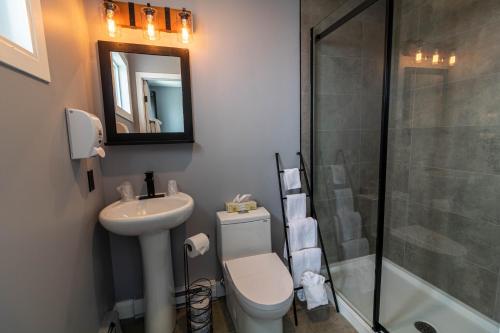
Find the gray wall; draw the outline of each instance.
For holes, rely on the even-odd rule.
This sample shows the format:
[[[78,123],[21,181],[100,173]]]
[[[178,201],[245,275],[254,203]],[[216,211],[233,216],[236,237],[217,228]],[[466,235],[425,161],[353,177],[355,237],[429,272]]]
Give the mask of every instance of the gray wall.
[[[388,209],[385,254],[400,265],[488,316],[500,322],[500,212],[498,201],[500,194],[500,131],[499,90],[500,86],[498,36],[500,29],[500,2],[479,1],[427,0],[418,2],[397,2],[395,18],[395,43],[390,120]],[[443,54],[455,50],[458,63],[453,67],[414,64],[414,54],[408,46],[410,40],[421,40],[425,54],[430,55],[437,46]],[[416,225],[436,239],[442,237],[463,247],[467,252],[451,255],[433,248],[434,241],[426,241],[415,232],[408,238],[396,236],[392,230]],[[412,237],[420,241],[420,246],[407,239]]]
[[[107,234],[97,225],[97,215],[104,203],[99,162],[95,159],[90,162],[96,177],[97,190],[88,194],[84,163],[70,160],[64,110],[65,106],[79,108],[93,112],[93,91],[90,85],[89,49],[87,27],[81,1],[73,0],[41,1],[52,81],[49,85],[0,64],[0,95],[2,120],[0,124],[0,219],[1,223],[0,240],[0,320],[3,331],[14,333],[49,332],[58,333],[82,333],[97,332],[100,315],[112,306],[113,295]]]
[[[182,285],[182,242],[187,237],[202,231],[209,234],[213,244],[207,255],[192,261],[193,277],[201,276],[212,278],[221,277],[215,249],[215,211],[223,209],[224,201],[230,200],[238,193],[252,193],[259,202],[271,211],[274,249],[278,250],[282,245],[282,228],[279,195],[273,152],[282,152],[286,165],[293,165],[299,146],[299,0],[251,1],[218,0],[214,1],[169,1],[172,7],[186,7],[192,10],[195,16],[196,33],[194,42],[190,47],[195,145],[171,145],[111,147],[103,166],[106,203],[118,199],[115,187],[126,179],[131,180],[137,191],[144,192],[143,171],[155,170],[158,190],[166,190],[168,179],[176,179],[181,190],[192,195],[195,201],[195,212],[185,225],[173,230],[173,251],[176,285]],[[117,300],[142,296],[141,263],[136,239],[112,235],[113,265]],[[98,1],[87,1],[87,13],[89,21],[98,21]],[[140,32],[124,32],[121,41],[145,42]],[[161,45],[182,47],[173,35],[160,41]],[[97,27],[92,32],[93,41],[106,38]],[[95,104],[102,109],[100,95]],[[97,61],[94,65],[97,83]]]

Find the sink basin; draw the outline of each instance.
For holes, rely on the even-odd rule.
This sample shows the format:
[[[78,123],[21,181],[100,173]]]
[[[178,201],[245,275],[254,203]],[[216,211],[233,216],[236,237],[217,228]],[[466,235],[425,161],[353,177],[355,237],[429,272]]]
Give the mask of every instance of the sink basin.
[[[143,200],[135,200],[127,202],[118,201],[108,206],[101,211],[99,218],[104,227],[108,230],[119,235],[132,236],[139,236],[143,234],[162,230],[166,230],[174,228],[186,221],[192,213],[194,205],[194,201],[189,195],[182,193],[178,193],[174,195]]]
[[[194,201],[190,196],[184,193],[178,193],[174,195],[143,200],[135,200],[127,202],[118,201],[104,208],[99,215],[100,222],[108,230],[119,235],[130,236],[138,236],[141,247],[143,266],[145,307],[145,323],[146,333],[166,333],[174,331],[176,321],[175,300],[175,291],[173,275],[171,251],[170,229],[174,228],[185,222],[191,216],[194,206]]]

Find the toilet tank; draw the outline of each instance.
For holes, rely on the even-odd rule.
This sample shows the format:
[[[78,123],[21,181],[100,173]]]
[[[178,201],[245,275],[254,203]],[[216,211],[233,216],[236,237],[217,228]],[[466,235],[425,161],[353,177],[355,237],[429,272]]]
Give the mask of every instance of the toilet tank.
[[[255,210],[250,211],[247,213],[237,213],[217,212],[217,251],[220,262],[232,259],[267,253],[272,252],[271,247],[271,221],[269,212],[264,207],[260,207]]]

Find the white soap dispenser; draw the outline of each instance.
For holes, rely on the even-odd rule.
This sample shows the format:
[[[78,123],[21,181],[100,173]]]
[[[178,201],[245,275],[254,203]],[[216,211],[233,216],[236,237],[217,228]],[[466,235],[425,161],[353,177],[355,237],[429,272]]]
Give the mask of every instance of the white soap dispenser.
[[[92,157],[97,155],[104,159],[105,155],[105,150],[101,147],[103,142],[103,128],[100,120],[96,116],[84,111],[76,109],[66,108],[66,115],[69,140],[72,159],[83,159]]]

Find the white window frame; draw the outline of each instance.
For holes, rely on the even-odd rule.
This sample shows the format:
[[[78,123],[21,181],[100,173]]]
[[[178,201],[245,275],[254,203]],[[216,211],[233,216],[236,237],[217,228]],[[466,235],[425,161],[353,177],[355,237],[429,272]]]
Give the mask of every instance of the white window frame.
[[[132,101],[129,67],[127,59],[120,53],[116,52],[112,52],[110,56],[111,56],[111,68],[112,72],[113,86],[115,102],[115,113],[124,118],[132,122],[134,122]],[[120,96],[124,93],[121,89],[121,82],[120,78],[117,78],[114,68],[115,64],[113,57],[113,53],[118,55],[122,61],[125,65],[126,69],[126,78],[128,86],[127,92],[128,96],[127,95],[130,110],[123,109],[120,104],[121,104],[121,100]],[[120,98],[120,103],[118,102]],[[117,70],[120,71],[120,68]]]
[[[17,1],[26,1],[28,12],[32,38],[33,48],[33,53],[32,53],[6,38],[0,36],[0,62],[4,63],[21,71],[47,82],[51,81],[46,44],[44,30],[42,12],[40,0],[14,0]]]

